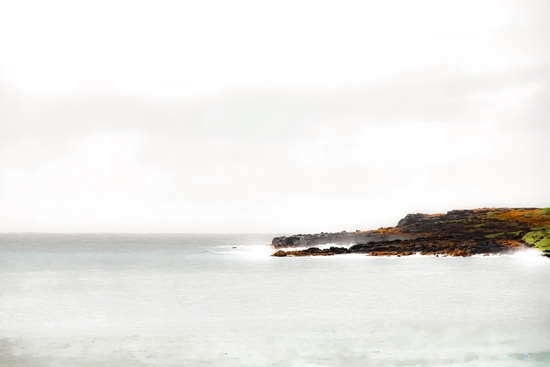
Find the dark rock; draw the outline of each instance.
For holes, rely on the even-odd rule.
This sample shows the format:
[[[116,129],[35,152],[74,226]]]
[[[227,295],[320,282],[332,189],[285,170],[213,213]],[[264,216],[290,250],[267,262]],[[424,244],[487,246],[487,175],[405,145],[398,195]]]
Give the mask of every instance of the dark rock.
[[[527,243],[522,239],[535,228],[550,228],[550,209],[516,208],[484,208],[469,210],[453,210],[443,214],[409,214],[399,221],[396,227],[381,228],[377,230],[349,232],[344,231],[336,233],[304,234],[285,237],[275,237],[271,245],[278,250],[273,256],[330,256],[336,254],[358,253],[373,256],[407,256],[417,253],[433,256],[470,256],[476,254],[501,254],[514,252],[533,245],[533,242]],[[310,247],[305,251],[282,251],[281,249],[291,249],[298,247]],[[334,244],[328,249],[321,250],[317,245]],[[543,255],[550,257],[550,251],[542,246]],[[339,246],[350,246],[349,248]]]

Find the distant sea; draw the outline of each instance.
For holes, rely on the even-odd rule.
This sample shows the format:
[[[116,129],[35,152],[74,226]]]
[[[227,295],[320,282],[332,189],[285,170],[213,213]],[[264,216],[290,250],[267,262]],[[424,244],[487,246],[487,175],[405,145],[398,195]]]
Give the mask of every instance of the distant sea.
[[[115,234],[0,234],[0,366],[117,366],[523,366],[550,366],[550,261],[534,253],[497,257],[447,258],[419,257],[381,258],[358,255],[299,258],[274,258],[269,244],[273,235]]]

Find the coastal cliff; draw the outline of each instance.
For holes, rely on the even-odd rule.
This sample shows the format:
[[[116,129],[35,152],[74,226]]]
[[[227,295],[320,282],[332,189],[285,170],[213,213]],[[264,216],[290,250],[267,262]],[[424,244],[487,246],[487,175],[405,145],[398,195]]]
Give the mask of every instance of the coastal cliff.
[[[278,250],[272,256],[282,257],[289,256],[327,256],[352,253],[374,256],[405,256],[414,254],[444,256],[470,256],[478,254],[507,254],[528,248],[538,248],[545,256],[550,257],[550,208],[484,208],[468,210],[453,210],[443,214],[409,214],[399,221],[397,226],[365,231],[311,234],[300,234],[292,236],[274,238],[271,245]]]

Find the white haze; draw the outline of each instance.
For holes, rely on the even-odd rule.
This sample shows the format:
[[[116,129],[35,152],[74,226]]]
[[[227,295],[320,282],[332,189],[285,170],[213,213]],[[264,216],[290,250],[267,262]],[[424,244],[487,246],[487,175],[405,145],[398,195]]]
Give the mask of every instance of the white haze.
[[[24,1],[0,1],[0,231],[79,232],[306,232],[365,229],[393,225],[408,212],[439,212],[457,208],[488,206],[550,206],[550,148],[550,7],[546,1],[360,1],[334,2],[292,1],[264,2]]]

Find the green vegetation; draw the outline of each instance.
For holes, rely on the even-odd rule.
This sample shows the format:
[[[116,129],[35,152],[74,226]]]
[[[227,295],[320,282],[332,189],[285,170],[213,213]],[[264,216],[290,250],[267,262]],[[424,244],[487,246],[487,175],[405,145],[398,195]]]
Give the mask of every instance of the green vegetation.
[[[546,215],[550,215],[550,206],[549,208],[545,208],[539,209],[539,214]]]
[[[543,227],[533,228],[533,230],[527,233],[523,237],[523,241],[529,244],[533,245],[537,248],[542,251],[550,251],[550,226]]]
[[[520,231],[507,232],[503,232],[491,234],[485,235],[485,237],[490,239],[495,238],[501,236],[508,235],[512,235],[518,237],[524,232],[520,230]]]

